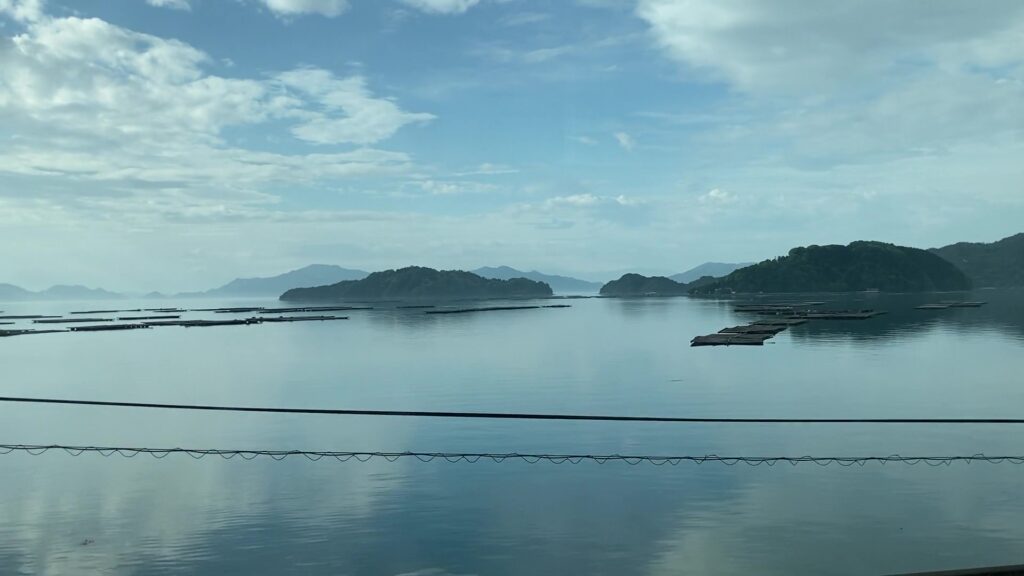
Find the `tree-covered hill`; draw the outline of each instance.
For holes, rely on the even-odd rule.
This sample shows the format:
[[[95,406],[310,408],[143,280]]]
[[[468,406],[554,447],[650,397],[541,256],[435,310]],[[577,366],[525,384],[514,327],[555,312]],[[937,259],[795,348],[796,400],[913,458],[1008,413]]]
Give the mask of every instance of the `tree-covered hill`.
[[[874,290],[889,292],[910,292],[963,290],[971,288],[971,282],[960,269],[933,253],[919,249],[878,242],[858,241],[845,246],[839,245],[813,246],[793,248],[787,255],[737,270],[725,277],[692,289],[691,293],[704,294],[723,292],[765,293],[803,292],[842,292]]]
[[[552,290],[547,284],[522,278],[504,280],[488,279],[466,271],[443,271],[422,267],[407,267],[401,269],[375,272],[360,280],[344,281],[326,286],[290,289],[281,296],[281,300],[298,301],[364,299],[421,298],[440,299],[532,297],[543,297],[552,295]]]
[[[1024,233],[1020,233],[993,243],[971,243],[963,242],[931,250],[936,254],[960,268],[972,281],[976,287],[999,287],[1024,286]]]
[[[617,280],[610,281],[600,288],[601,296],[671,296],[687,294],[689,288],[686,284],[677,282],[669,278],[659,276],[651,277],[630,273],[624,275]]]

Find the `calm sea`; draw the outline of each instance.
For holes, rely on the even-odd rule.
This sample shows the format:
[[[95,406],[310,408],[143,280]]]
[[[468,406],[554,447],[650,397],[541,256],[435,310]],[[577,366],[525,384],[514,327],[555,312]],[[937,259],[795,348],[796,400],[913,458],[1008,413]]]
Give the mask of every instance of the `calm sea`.
[[[1024,562],[1024,466],[979,463],[954,465],[768,466],[497,463],[284,461],[82,456],[0,455],[0,574],[500,575],[505,574],[873,574]],[[0,339],[0,395],[132,401],[363,409],[515,411],[726,417],[1023,417],[1024,413],[1024,291],[982,291],[967,295],[819,297],[834,306],[885,309],[890,314],[866,321],[816,322],[785,331],[763,347],[689,348],[690,338],[751,319],[734,313],[729,302],[681,298],[573,300],[571,308],[428,316],[421,310],[352,311],[349,321],[81,334],[52,334]],[[0,443],[327,450],[553,452],[768,456],[1024,454],[1024,426],[854,425],[720,425],[452,420],[188,412],[0,404]],[[97,303],[2,304],[7,313],[65,313]],[[920,302],[965,298],[989,301],[984,308],[919,311]],[[117,306],[278,305],[273,301],[126,303]]]

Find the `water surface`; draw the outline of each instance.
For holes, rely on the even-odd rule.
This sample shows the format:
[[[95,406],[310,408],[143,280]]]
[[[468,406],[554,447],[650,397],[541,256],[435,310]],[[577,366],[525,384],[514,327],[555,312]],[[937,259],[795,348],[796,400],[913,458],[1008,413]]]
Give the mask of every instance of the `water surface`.
[[[7,574],[617,574],[866,574],[1024,562],[1024,502],[1019,497],[1023,468],[1011,465],[868,465],[864,467],[677,465],[478,463],[246,461],[173,457],[163,459],[11,455],[0,457],[0,573]],[[0,339],[0,394],[109,400],[370,409],[518,411],[650,415],[756,417],[1021,417],[1024,401],[1024,291],[983,291],[968,295],[822,296],[830,306],[883,309],[890,314],[867,321],[815,322],[783,332],[763,347],[689,348],[690,338],[752,319],[732,312],[731,302],[682,298],[573,300],[571,308],[446,315],[391,309],[348,312],[349,321],[85,334],[55,334]],[[450,420],[183,412],[0,404],[0,442],[219,448],[768,455],[1023,454],[1016,426],[720,425]],[[106,303],[6,303],[6,313],[65,313]],[[922,302],[963,298],[989,301],[981,309],[914,310]],[[119,303],[117,307],[277,305],[253,301]]]

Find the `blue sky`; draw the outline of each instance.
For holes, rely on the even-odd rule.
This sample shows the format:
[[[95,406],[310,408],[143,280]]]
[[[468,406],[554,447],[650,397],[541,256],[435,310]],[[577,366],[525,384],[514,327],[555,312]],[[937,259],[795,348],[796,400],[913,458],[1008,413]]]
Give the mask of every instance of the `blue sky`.
[[[455,269],[501,264],[601,279],[624,270],[671,274],[708,260],[749,262],[782,254],[795,245],[874,239],[925,247],[963,240],[992,241],[1024,228],[1024,4],[1014,1],[829,2],[717,0],[0,0],[0,280],[38,288],[57,282],[77,282],[123,290],[193,290],[220,284],[236,276],[269,275],[317,261],[375,270],[413,264]]]

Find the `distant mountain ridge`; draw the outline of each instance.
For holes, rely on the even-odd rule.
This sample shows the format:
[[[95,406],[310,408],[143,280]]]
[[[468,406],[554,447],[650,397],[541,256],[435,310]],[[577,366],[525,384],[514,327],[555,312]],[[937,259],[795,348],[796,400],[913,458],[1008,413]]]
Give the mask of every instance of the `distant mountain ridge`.
[[[343,281],[332,285],[315,287],[290,289],[279,298],[286,301],[334,301],[357,298],[362,299],[422,298],[441,299],[528,297],[543,297],[552,295],[553,291],[547,284],[523,278],[516,278],[508,280],[489,279],[470,272],[454,270],[442,271],[429,268],[412,266],[400,269],[375,272],[360,280]]]
[[[754,293],[821,292],[847,292],[871,290],[890,292],[914,292],[966,290],[972,287],[971,281],[960,269],[932,252],[880,242],[860,241],[846,245],[811,246],[794,248],[786,255],[737,270],[725,277],[695,288],[690,292],[703,294],[723,292]]]
[[[124,295],[96,288],[90,288],[78,285],[56,285],[41,291],[32,291],[10,284],[0,284],[0,300],[7,301],[59,300],[103,300],[124,298]]]
[[[270,277],[238,278],[220,287],[205,292],[178,294],[185,297],[207,296],[270,297],[276,297],[293,288],[324,286],[348,280],[358,280],[366,277],[368,273],[361,270],[349,269],[334,265],[315,264]]]
[[[681,273],[668,276],[672,280],[683,283],[690,283],[696,280],[706,277],[724,277],[738,269],[753,265],[753,262],[743,263],[734,263],[706,262]]]
[[[939,248],[934,248],[929,251],[956,265],[970,278],[976,287],[1009,287],[1024,286],[1024,233],[1020,233],[992,243],[974,243],[962,242]]]
[[[602,284],[598,282],[592,282],[571,277],[546,274],[535,270],[527,272],[522,271],[506,266],[483,267],[472,270],[473,273],[485,278],[504,280],[515,278],[524,278],[548,284],[555,293],[589,293],[596,292],[601,288]]]

